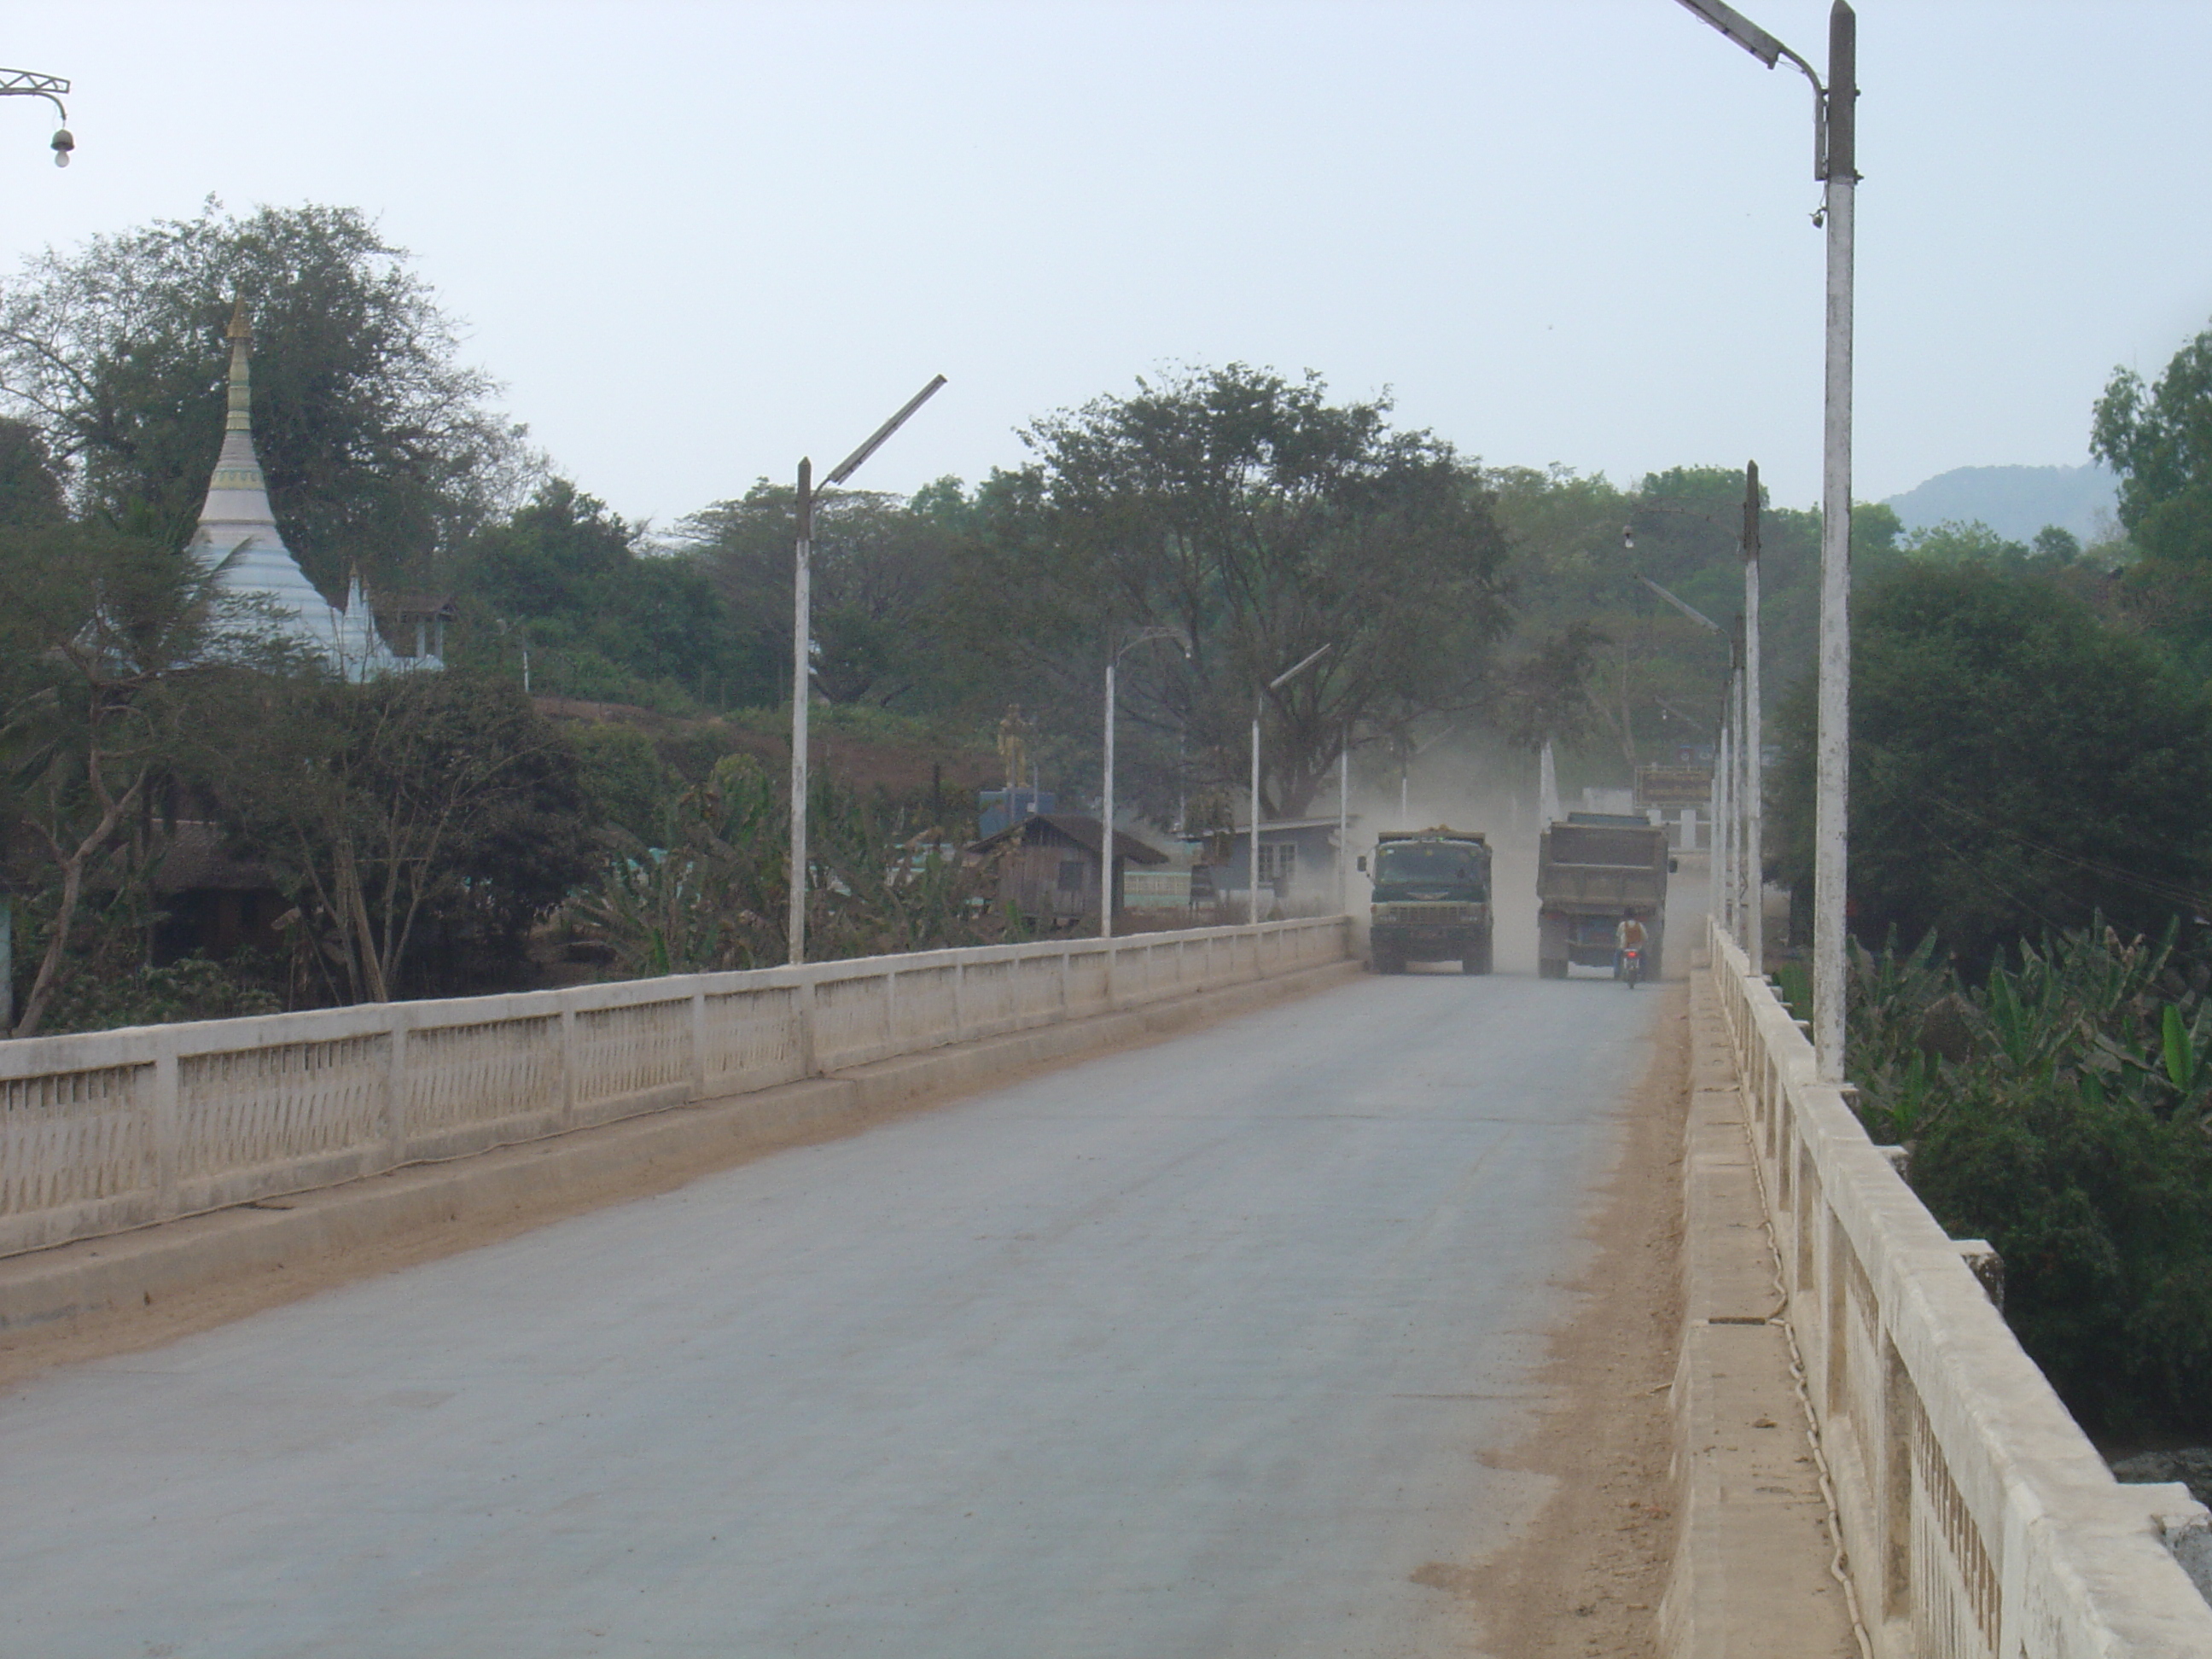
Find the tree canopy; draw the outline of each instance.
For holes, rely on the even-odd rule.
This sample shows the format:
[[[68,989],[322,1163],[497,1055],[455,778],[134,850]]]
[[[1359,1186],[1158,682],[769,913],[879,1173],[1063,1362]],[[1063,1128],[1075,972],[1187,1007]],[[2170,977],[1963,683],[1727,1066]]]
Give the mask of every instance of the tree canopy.
[[[816,692],[833,703],[863,702],[912,711],[944,705],[951,695],[943,610],[953,542],[966,523],[969,507],[957,480],[947,478],[908,501],[875,491],[825,491],[815,503],[811,580]],[[756,662],[769,672],[754,700],[771,703],[789,696],[796,502],[794,488],[761,479],[741,498],[716,503],[683,521],[677,532],[679,544],[708,569]]]
[[[2184,344],[2155,382],[2148,386],[2133,369],[2118,368],[2094,408],[2091,450],[2119,473],[2118,517],[2136,544],[2153,558],[2200,566],[2212,562],[2212,328]]]
[[[2111,628],[2054,582],[1984,564],[1907,566],[1882,580],[1856,606],[1851,708],[1851,927],[1876,945],[1893,927],[1908,944],[1933,929],[1947,949],[1975,961],[2026,936],[2087,925],[2100,913],[2124,930],[2156,934],[2178,911],[2194,911],[2212,878],[2212,824],[2203,807],[2212,786],[2212,707],[2145,643]],[[1787,757],[1778,793],[1786,877],[1805,884],[1811,868],[1813,714],[1809,684],[1800,690],[1786,716]]]
[[[459,361],[459,331],[408,260],[358,210],[310,205],[230,216],[212,201],[196,219],[164,220],[34,258],[0,294],[0,398],[34,425],[66,472],[76,507],[179,548],[189,537],[222,434],[228,349],[224,337],[235,295],[243,295],[254,327],[253,416],[257,445],[280,528],[308,576],[330,597],[342,596],[351,564],[386,590],[420,576],[428,561],[517,497],[534,464],[517,428],[492,407],[496,383]]]
[[[1506,544],[1485,477],[1432,434],[1391,429],[1387,399],[1334,404],[1316,374],[1297,380],[1233,364],[1186,371],[1045,417],[1023,435],[1037,458],[1018,471],[996,474],[977,494],[977,532],[963,544],[957,607],[970,648],[1067,695],[1094,684],[1108,651],[1142,626],[1175,627],[1190,642],[1188,659],[1165,650],[1128,659],[1132,714],[1159,732],[1178,732],[1212,779],[1239,777],[1256,697],[1265,707],[1263,811],[1297,813],[1334,763],[1348,731],[1385,731],[1479,700],[1492,649],[1507,630]],[[1329,654],[1286,687],[1264,690],[1275,676],[1323,646]]]
[[[774,685],[758,647],[737,624],[718,590],[710,563],[690,550],[656,550],[640,531],[564,478],[542,483],[530,501],[510,515],[481,528],[461,548],[449,568],[469,637],[459,649],[462,659],[482,663],[511,657],[526,642],[536,654],[533,682],[544,690],[599,700],[636,701],[646,696],[638,683],[662,683],[718,704],[773,701]]]

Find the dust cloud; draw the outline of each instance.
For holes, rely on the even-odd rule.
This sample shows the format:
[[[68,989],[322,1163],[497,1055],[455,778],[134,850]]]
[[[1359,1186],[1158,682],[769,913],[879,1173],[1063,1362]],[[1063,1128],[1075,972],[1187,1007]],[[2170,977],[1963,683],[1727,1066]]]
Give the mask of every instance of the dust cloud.
[[[1533,757],[1446,752],[1417,757],[1403,781],[1394,775],[1382,787],[1355,777],[1350,801],[1352,856],[1371,858],[1377,836],[1383,832],[1443,827],[1483,833],[1492,849],[1495,971],[1534,975],[1537,970],[1537,908],[1535,887],[1539,835],[1536,767]],[[1678,872],[1670,877],[1662,977],[1686,977],[1692,951],[1701,944],[1706,905],[1707,857],[1703,851],[1677,854]],[[1369,879],[1352,867],[1346,902],[1358,921],[1360,947],[1364,951]],[[1579,806],[1581,788],[1562,787],[1563,811]],[[1427,971],[1455,971],[1446,964],[1428,967]],[[1593,971],[1576,969],[1576,979]]]

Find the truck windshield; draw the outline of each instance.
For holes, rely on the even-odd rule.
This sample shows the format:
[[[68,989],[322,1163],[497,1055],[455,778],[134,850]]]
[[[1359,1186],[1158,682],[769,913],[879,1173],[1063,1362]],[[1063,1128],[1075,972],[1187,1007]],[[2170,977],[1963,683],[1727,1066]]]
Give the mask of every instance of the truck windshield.
[[[1379,884],[1423,884],[1480,886],[1486,878],[1482,860],[1475,852],[1467,847],[1437,843],[1386,844],[1377,850],[1375,880]]]

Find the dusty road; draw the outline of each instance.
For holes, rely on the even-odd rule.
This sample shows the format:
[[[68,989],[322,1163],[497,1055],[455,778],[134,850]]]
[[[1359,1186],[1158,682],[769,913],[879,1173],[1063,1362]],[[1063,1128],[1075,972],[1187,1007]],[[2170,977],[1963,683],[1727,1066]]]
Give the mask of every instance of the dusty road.
[[[1591,1197],[1619,1147],[1662,999],[1596,981],[1419,975],[1359,984],[707,1178],[690,1187],[314,1297],[150,1352],[49,1371],[0,1399],[0,1651],[18,1659],[485,1654],[940,1656],[944,1659],[1419,1656],[1476,1653],[1467,1566],[1528,1521],[1549,1483],[1492,1466],[1534,1423],[1546,1334],[1568,1318]]]

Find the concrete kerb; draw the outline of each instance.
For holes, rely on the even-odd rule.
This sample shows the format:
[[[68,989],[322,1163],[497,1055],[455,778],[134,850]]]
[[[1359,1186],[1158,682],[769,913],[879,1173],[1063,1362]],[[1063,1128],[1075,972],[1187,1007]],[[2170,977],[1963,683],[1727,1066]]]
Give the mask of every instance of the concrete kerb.
[[[1670,1398],[1674,1439],[1671,1471],[1677,1526],[1674,1559],[1658,1612],[1660,1649],[1673,1659],[1850,1659],[1859,1653],[1849,1600],[1832,1567],[1837,1543],[1811,1446],[1812,1426],[1796,1393],[1788,1335],[1778,1321],[1781,1298],[1732,1051],[1706,975],[1700,969],[1692,985],[1691,1106],[1685,1127],[1683,1245],[1684,1331]]]
[[[1157,1039],[1357,978],[1363,964],[1348,959],[1160,1004],[922,1051],[743,1095],[704,1101],[436,1164],[420,1164],[339,1185],[0,1259],[0,1333],[12,1334],[132,1308],[154,1299],[465,1222],[542,1211],[545,1221],[590,1206],[598,1190],[621,1188],[620,1197],[666,1189],[780,1148],[850,1133],[894,1115],[964,1094],[1027,1071],[1070,1063],[1116,1048]]]
[[[1887,1659],[1926,1651],[1984,1651],[2002,1636],[2002,1651],[2031,1659],[2091,1654],[2212,1654],[2200,1565],[2212,1553],[2212,1518],[2179,1486],[2118,1486],[2006,1328],[1981,1281],[1903,1180],[1887,1150],[1871,1145],[1841,1091],[1811,1079],[1809,1046],[1765,982],[1745,973],[1735,946],[1716,931],[1710,946],[1717,968],[1698,990],[1721,1003],[1712,1030],[1729,1032],[1729,1060],[1740,1062],[1748,1139],[1776,1243],[1778,1284],[1793,1287],[1786,1317],[1816,1378],[1805,1392],[1831,1455],[1846,1557],[1873,1652]],[[1881,1372],[1867,1382],[1869,1341]]]

